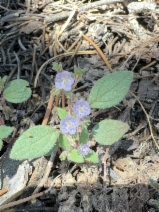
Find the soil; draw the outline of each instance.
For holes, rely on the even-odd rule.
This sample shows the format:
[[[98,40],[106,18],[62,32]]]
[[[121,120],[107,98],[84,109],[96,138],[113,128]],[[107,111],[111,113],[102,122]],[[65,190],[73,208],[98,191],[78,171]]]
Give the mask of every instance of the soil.
[[[0,201],[0,211],[4,211],[3,204],[7,211],[38,211],[67,212],[154,212],[159,211],[159,188],[158,184],[159,176],[159,123],[158,101],[159,93],[159,66],[158,62],[159,54],[159,19],[158,1],[137,1],[107,0],[96,1],[60,0],[55,1],[51,0],[0,0],[0,77],[8,76],[7,82],[18,78],[27,80],[32,90],[32,94],[28,101],[18,104],[6,103],[6,111],[0,106],[0,124],[14,127],[14,134],[3,140],[3,147],[0,153],[1,186]],[[75,93],[76,98],[81,97],[87,98],[92,87],[97,80],[109,73],[111,68],[114,72],[126,70],[133,72],[134,77],[130,87],[130,91],[120,103],[114,107],[102,110],[94,110],[91,115],[91,124],[90,129],[101,120],[108,119],[120,120],[130,125],[130,130],[121,139],[111,146],[95,145],[95,150],[99,156],[100,162],[96,164],[85,163],[81,164],[76,164],[69,161],[60,161],[59,157],[61,150],[59,149],[52,157],[48,156],[32,160],[18,161],[9,158],[10,151],[17,138],[30,127],[41,124],[44,118],[51,91],[54,85],[54,80],[56,73],[52,68],[52,62],[62,62],[63,70],[73,71],[74,65],[84,68],[86,71],[78,83]],[[55,99],[47,125],[53,126],[59,123],[55,108],[55,106],[61,106],[61,98]],[[36,193],[40,194],[30,200],[17,202]],[[39,184],[47,171],[48,174],[43,183]],[[103,52],[105,60],[101,57],[97,47]],[[2,107],[3,99],[1,94],[0,104]],[[12,205],[8,205],[12,202],[16,203]]]

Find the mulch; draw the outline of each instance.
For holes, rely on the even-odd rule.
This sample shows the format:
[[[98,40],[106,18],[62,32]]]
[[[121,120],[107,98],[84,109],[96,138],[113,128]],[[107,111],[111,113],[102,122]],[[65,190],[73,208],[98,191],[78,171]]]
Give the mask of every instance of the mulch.
[[[124,137],[109,148],[98,144],[96,149],[100,159],[99,164],[76,164],[66,161],[62,163],[59,159],[60,149],[56,153],[51,171],[45,183],[38,191],[44,191],[52,186],[48,193],[41,196],[35,200],[13,206],[12,211],[20,211],[97,212],[152,212],[159,211],[159,189],[154,188],[150,180],[159,181],[159,156],[158,152],[159,142],[159,114],[158,110],[159,106],[158,98],[159,94],[159,66],[158,62],[159,54],[159,13],[157,1],[142,1],[104,0],[97,1],[59,0],[55,1],[51,0],[16,0],[0,0],[0,77],[8,76],[7,82],[19,78],[27,80],[32,90],[32,96],[27,102],[20,104],[6,103],[11,110],[10,115],[0,107],[0,125],[14,126],[15,130],[14,138],[10,137],[4,140],[4,145],[0,153],[1,183],[1,189],[8,188],[8,192],[0,196],[0,205],[6,204],[32,195],[46,171],[49,157],[43,157],[34,161],[24,162],[10,160],[8,153],[15,140],[30,127],[42,123],[45,113],[56,73],[52,68],[52,62],[61,62],[64,70],[72,71],[75,65],[87,70],[77,85],[76,96],[87,96],[96,81],[112,70],[117,71],[128,70],[133,72],[134,76],[130,89],[137,97],[128,93],[122,102],[112,108],[94,111],[91,117],[92,125],[103,119],[109,118],[119,120],[129,124],[130,130]],[[52,109],[48,124],[52,126],[59,123],[54,109]],[[60,97],[54,104],[61,106]],[[17,189],[21,182],[20,190]],[[3,99],[1,95],[0,104]],[[23,182],[19,181],[23,178]]]

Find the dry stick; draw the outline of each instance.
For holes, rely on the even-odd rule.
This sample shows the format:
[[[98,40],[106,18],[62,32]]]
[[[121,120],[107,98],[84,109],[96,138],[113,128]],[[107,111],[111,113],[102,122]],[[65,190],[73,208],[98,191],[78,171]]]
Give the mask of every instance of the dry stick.
[[[3,26],[4,23],[9,21],[17,17],[19,17],[20,13],[16,12],[14,13],[10,13],[2,18],[1,19],[1,23]]]
[[[45,48],[41,53],[39,56],[39,57],[43,55],[49,47],[53,41],[52,39],[51,39],[48,44]]]
[[[57,33],[56,37],[56,41],[60,47],[64,50],[65,53],[66,51],[66,50],[63,46],[58,39],[59,39],[60,36],[67,27],[71,20],[75,14],[76,10],[74,9],[70,14],[66,22],[65,23],[62,27],[60,31],[60,32]]]
[[[2,188],[4,189],[0,190],[0,196],[1,196],[6,193],[8,192],[8,188]]]
[[[53,43],[53,53],[56,57],[57,54],[57,51],[55,45],[55,43]]]
[[[76,10],[79,12],[81,12],[86,11],[93,8],[107,4],[112,4],[118,2],[124,2],[124,0],[99,0],[101,1],[92,2],[94,3],[89,3],[80,7],[78,7],[80,8]],[[59,14],[60,13],[50,16],[46,16],[44,20],[46,22],[44,23],[57,22],[63,20],[67,18],[71,15],[72,11],[70,12],[66,12]]]
[[[41,43],[42,48],[40,54],[42,53],[45,48],[45,37],[46,27],[44,27],[43,30],[43,32],[41,41],[42,45]]]
[[[43,125],[47,125],[48,121],[51,111],[54,99],[54,95],[55,94],[51,93],[48,103],[48,104],[45,114],[42,124]]]
[[[71,13],[72,12],[65,12],[63,13],[59,14],[61,15],[57,14],[49,16],[45,16],[44,20],[46,24],[50,23],[51,22],[57,22],[65,19],[68,18]]]
[[[43,68],[48,64],[54,61],[55,59],[66,56],[69,56],[73,54],[73,52],[67,52],[62,54],[61,54],[51,58],[48,60],[41,66],[36,75],[34,83],[34,88],[36,88],[37,84],[38,78]],[[96,54],[96,52],[94,51],[79,51],[75,54],[80,55],[87,54],[85,55],[90,54]]]
[[[27,15],[30,11],[30,0],[28,0],[26,1],[27,7],[26,13]]]
[[[139,57],[136,62],[132,70],[130,71],[134,72],[134,70],[139,62],[140,61],[140,57]]]
[[[19,34],[14,34],[16,35],[13,35],[9,37],[6,38],[6,36],[2,41],[1,39],[0,46],[2,45],[9,40],[19,36]]]
[[[57,44],[61,47],[64,52],[68,52],[67,51],[63,46],[58,39],[58,35],[56,35],[56,40]]]
[[[56,154],[54,151],[51,155],[46,167],[44,175],[40,182],[34,191],[32,195],[34,195],[40,191],[40,190],[44,185],[46,181],[47,180],[51,170],[53,163],[53,162],[55,158]]]
[[[12,202],[7,204],[5,204],[1,206],[0,205],[0,210],[4,210],[4,209],[12,207],[16,205],[18,205],[22,203],[27,202],[31,200],[39,197],[44,195],[45,193],[46,192],[41,192],[32,196],[30,196],[26,198],[21,199],[17,201]]]
[[[156,140],[155,139],[154,135],[153,134],[152,126],[150,121],[149,116],[146,111],[144,107],[139,99],[135,94],[130,91],[129,91],[131,95],[132,95],[136,98],[140,105],[146,116],[148,123],[150,131],[151,136],[157,148],[159,149],[159,145],[158,145]]]
[[[124,2],[124,0],[99,0],[101,1],[97,1],[92,3],[85,4],[87,5],[81,6],[78,10],[79,12],[88,10],[93,8],[107,4],[110,4],[118,2]]]
[[[20,47],[23,51],[26,51],[27,50],[23,44],[19,35],[18,39],[18,43]]]
[[[60,173],[58,176],[53,179],[51,184],[47,190],[45,190],[45,194],[49,193],[50,192],[52,188],[55,183],[56,179],[60,177],[61,175]],[[34,196],[35,194],[34,193],[37,191],[35,190],[33,194]],[[46,175],[50,174],[48,173],[44,174]],[[54,158],[51,159],[54,160]],[[52,158],[52,155],[51,156]]]
[[[59,37],[63,32],[66,28],[75,14],[77,10],[75,8],[70,14],[67,20],[63,26],[62,27],[58,35],[58,39]]]
[[[18,25],[21,26],[25,25],[34,21],[35,20],[29,20],[24,22],[23,22],[20,24]]]
[[[109,150],[109,148],[106,148],[105,154],[102,160],[102,163],[104,166],[103,170],[104,168],[104,176],[102,177],[103,181],[106,181],[106,177],[107,173],[106,168],[106,162],[108,158]]]
[[[152,62],[145,66],[140,69],[139,71],[140,75],[142,71],[147,68],[155,64],[157,61],[152,61]]]
[[[74,52],[71,57],[69,61],[68,62],[68,66],[69,68],[75,55],[81,45],[82,41],[79,41],[77,46],[74,51]]]
[[[17,79],[20,79],[21,71],[21,67],[20,60],[17,54],[14,52],[15,57],[16,57],[18,68]]]
[[[49,193],[51,189],[55,183],[56,179],[60,177],[61,175],[61,174],[56,177],[54,179],[48,189],[47,189],[43,192],[41,192],[37,194],[30,196],[26,198],[24,198],[20,200],[15,201],[7,204],[5,204],[1,206],[0,207],[0,211],[5,209],[8,208],[21,204],[25,202],[27,202],[31,200],[35,199],[48,193],[48,191]]]
[[[7,8],[0,5],[0,8],[5,9],[3,10],[12,11]]]
[[[110,65],[106,57],[101,50],[90,38],[83,34],[82,33],[83,38],[93,45],[94,47],[98,52],[104,61],[105,63],[108,67],[111,72],[113,72],[113,70]]]
[[[4,49],[1,45],[0,48],[0,49],[3,60],[3,64],[6,64],[6,58]]]
[[[72,51],[72,50],[77,43],[78,43],[81,38],[81,36],[79,36],[75,42],[71,45],[67,51],[68,52]]]
[[[36,47],[34,44],[33,53],[32,59],[32,63],[31,67],[32,65],[32,70],[31,74],[30,81],[31,82],[33,78],[33,74],[36,69],[35,67],[36,53]]]

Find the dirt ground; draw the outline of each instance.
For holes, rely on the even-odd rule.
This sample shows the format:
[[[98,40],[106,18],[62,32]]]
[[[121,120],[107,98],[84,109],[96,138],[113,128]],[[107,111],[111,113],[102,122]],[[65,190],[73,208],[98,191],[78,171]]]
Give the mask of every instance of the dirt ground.
[[[158,2],[154,1],[92,0],[59,0],[55,1],[51,0],[0,0],[0,77],[8,75],[7,82],[19,77],[28,81],[32,90],[32,96],[27,102],[20,104],[6,103],[9,109],[5,112],[0,106],[0,125],[14,126],[15,130],[14,136],[4,139],[4,145],[0,153],[1,187],[2,191],[7,188],[8,192],[0,195],[0,211],[3,211],[2,205],[7,205],[5,211],[38,211],[67,212],[154,212],[159,211],[159,185],[151,183],[159,181],[159,126],[158,122],[159,118],[159,66],[158,62],[159,54],[159,15]],[[76,95],[87,96],[96,81],[110,72],[109,64],[114,71],[127,70],[133,72],[134,76],[130,89],[137,97],[128,93],[122,102],[112,108],[94,111],[91,116],[91,122],[92,126],[96,123],[107,118],[119,120],[129,124],[130,128],[129,132],[113,145],[109,147],[97,145],[96,150],[100,159],[99,164],[77,164],[67,161],[63,162],[59,161],[60,148],[53,158],[44,157],[29,161],[14,161],[9,158],[9,153],[13,144],[20,135],[31,126],[42,124],[51,90],[54,85],[54,79],[56,72],[51,68],[54,61],[62,63],[63,69],[71,71],[75,65],[87,69],[77,86]],[[50,187],[48,194],[42,193],[31,201],[24,201],[20,204],[19,200],[44,191]],[[54,107],[51,112],[48,124],[52,126],[58,123]],[[48,178],[41,185],[40,183],[48,169]],[[104,54],[105,60],[100,56],[99,47]],[[53,104],[61,106],[60,98]],[[13,205],[9,205],[12,201],[18,201]]]

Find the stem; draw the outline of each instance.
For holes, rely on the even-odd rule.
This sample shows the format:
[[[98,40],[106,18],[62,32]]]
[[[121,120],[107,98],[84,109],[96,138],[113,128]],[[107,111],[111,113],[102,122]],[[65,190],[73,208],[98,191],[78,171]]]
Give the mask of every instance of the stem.
[[[72,102],[70,98],[68,100],[68,105],[70,114],[72,117]]]
[[[59,97],[60,96],[56,96],[56,99],[55,106],[58,107]]]
[[[63,89],[62,90],[62,108],[65,108],[65,93]]]

